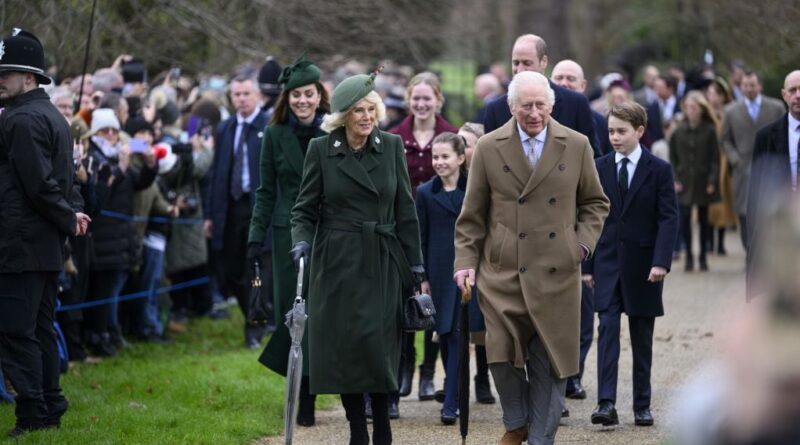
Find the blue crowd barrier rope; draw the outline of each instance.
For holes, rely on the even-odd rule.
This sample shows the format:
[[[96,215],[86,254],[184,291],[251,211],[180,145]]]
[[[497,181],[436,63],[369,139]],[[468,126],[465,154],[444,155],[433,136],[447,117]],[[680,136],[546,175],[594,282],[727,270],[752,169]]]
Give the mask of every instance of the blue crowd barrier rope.
[[[196,225],[203,224],[204,219],[200,218],[181,218],[159,217],[155,217],[131,215],[105,210],[100,210],[100,215],[117,219],[121,219],[133,222],[149,222],[167,224],[190,225]]]
[[[116,297],[112,297],[75,304],[62,306],[56,310],[58,312],[76,310],[119,302],[132,300],[146,298],[151,294],[151,290],[146,290]],[[162,293],[199,286],[209,283],[209,276],[199,278],[179,283],[169,286],[156,288],[154,292],[158,294]]]

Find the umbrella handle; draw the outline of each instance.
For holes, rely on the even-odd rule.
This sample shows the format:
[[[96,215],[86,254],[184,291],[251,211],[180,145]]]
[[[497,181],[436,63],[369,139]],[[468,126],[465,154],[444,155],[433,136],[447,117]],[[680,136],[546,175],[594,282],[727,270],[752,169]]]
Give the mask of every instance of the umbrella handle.
[[[299,259],[298,272],[297,284],[296,291],[296,295],[297,299],[302,299],[303,291],[303,284],[305,264],[305,259],[306,258],[302,257]]]

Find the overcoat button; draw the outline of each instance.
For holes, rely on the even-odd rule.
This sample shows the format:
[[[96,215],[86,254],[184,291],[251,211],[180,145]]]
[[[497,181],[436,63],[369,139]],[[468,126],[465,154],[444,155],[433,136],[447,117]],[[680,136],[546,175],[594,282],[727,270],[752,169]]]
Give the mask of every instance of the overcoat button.
[[[524,204],[526,201],[526,199],[524,198],[520,198],[518,201],[519,204]]]
[[[558,270],[557,269],[553,267],[554,268],[550,268],[549,271],[549,273],[553,274],[554,273]]]
[[[525,239],[527,235],[526,233],[520,233],[519,235],[519,239]]]
[[[560,164],[559,167],[558,167],[560,171],[564,171],[566,169],[566,165],[564,164]]]
[[[510,169],[511,168],[506,165],[503,166],[503,171],[507,173],[511,171]]]
[[[522,273],[526,272],[527,269],[525,267],[521,267],[519,270],[520,273]]]
[[[423,157],[424,155],[424,153],[420,152],[419,155],[419,157]]]
[[[417,169],[420,171],[424,171],[424,167],[421,167],[421,166]]]
[[[552,239],[554,239],[556,236],[556,234],[552,232],[549,234],[549,238]]]
[[[556,199],[554,198],[550,198],[549,203],[551,205],[555,205],[556,203]]]

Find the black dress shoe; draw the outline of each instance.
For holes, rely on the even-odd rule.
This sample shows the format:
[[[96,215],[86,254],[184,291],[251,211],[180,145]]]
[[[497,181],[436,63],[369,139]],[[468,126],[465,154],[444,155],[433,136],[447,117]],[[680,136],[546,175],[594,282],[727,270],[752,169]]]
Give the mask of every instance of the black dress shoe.
[[[650,410],[645,408],[646,409],[636,410],[634,414],[634,422],[636,426],[651,426],[654,424],[654,420]]]
[[[564,408],[562,409],[561,418],[569,418],[570,416],[570,411],[566,408]]]
[[[453,425],[456,423],[457,419],[457,414],[453,413],[448,413],[444,411],[446,410],[442,410],[441,416],[441,420],[442,424],[447,425]]]
[[[434,394],[434,399],[439,403],[444,403],[445,399],[445,391],[441,389],[440,390],[436,390]]]
[[[399,414],[399,405],[398,401],[394,400],[390,400],[389,403],[389,408],[388,412],[389,416],[389,419],[396,420],[394,419],[399,419],[400,415]]]
[[[576,380],[572,383],[571,388],[568,388],[566,394],[566,398],[573,399],[586,399],[587,395],[585,390],[582,386],[580,382]]]
[[[432,378],[421,378],[419,384],[419,388],[418,395],[420,401],[429,401],[435,399],[435,387]]]
[[[492,404],[496,403],[495,398],[492,393],[488,377],[488,375],[476,375],[474,379],[475,385],[475,393],[477,402],[481,404]]]
[[[605,426],[617,425],[619,422],[617,412],[612,401],[602,400],[599,404],[591,416],[591,424],[599,424]]]

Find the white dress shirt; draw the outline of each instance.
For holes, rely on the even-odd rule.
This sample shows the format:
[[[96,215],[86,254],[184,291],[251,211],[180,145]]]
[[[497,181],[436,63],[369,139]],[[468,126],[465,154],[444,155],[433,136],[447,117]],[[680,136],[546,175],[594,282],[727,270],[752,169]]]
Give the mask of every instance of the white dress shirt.
[[[630,188],[635,171],[639,161],[640,161],[642,154],[641,144],[637,146],[627,157],[629,161],[627,165],[628,177],[628,188]],[[622,160],[625,156],[617,152],[615,155],[615,161],[616,165],[617,177],[619,177],[619,172],[622,165]]]
[[[547,126],[537,135],[532,137],[527,134],[517,122],[517,124],[519,135],[522,142],[524,153],[527,159],[530,159],[530,156],[532,149],[538,166],[538,162],[541,158],[542,153],[547,134]]]
[[[743,99],[748,111],[748,113],[754,121],[757,120],[758,115],[762,104],[762,97],[760,94],[752,101],[745,97]]]
[[[800,120],[796,119],[790,112],[788,115],[788,146],[790,163],[792,186],[793,191],[796,191],[797,187],[798,159],[798,141],[800,141]]]
[[[238,147],[240,136],[243,128],[242,123],[247,123],[251,125],[250,132],[257,132],[261,130],[253,127],[252,124],[260,112],[260,108],[256,108],[252,114],[246,117],[243,117],[237,113],[236,117],[237,121],[237,126],[235,131],[234,146],[233,144],[234,156]],[[247,142],[243,146],[244,151],[242,182],[242,189],[243,193],[248,193],[251,191],[249,165]]]

